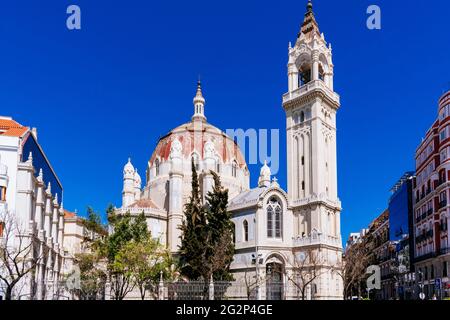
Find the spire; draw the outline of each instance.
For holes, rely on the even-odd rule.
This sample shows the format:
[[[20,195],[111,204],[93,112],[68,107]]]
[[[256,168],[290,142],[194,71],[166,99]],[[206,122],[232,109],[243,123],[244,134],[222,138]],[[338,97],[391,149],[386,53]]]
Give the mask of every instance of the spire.
[[[194,114],[192,118],[192,120],[197,120],[206,121],[206,118],[204,114],[204,110],[205,100],[203,96],[202,91],[200,77],[199,78],[197,84],[197,89],[196,94],[193,100],[194,108]]]
[[[304,21],[301,27],[301,29],[298,35],[298,39],[302,34],[306,36],[307,36],[308,40],[312,38],[314,34],[318,35],[320,38],[320,33],[318,24],[315,18],[315,16],[313,10],[313,5],[311,0],[309,0],[306,9],[307,10],[305,14]]]

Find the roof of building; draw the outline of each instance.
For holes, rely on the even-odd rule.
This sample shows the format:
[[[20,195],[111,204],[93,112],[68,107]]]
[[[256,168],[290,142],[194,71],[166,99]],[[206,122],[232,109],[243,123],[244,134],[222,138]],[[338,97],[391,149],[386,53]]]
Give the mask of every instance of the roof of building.
[[[135,202],[131,205],[128,207],[133,208],[145,208],[160,209],[152,200],[148,199],[142,199]]]
[[[196,122],[192,121],[181,125],[172,130],[165,136],[160,139],[157,146],[152,155],[150,161],[152,165],[157,158],[161,161],[165,161],[169,159],[172,143],[176,138],[181,143],[183,156],[185,158],[189,158],[193,152],[197,153],[200,159],[202,159],[204,155],[205,146],[210,138],[217,153],[221,158],[222,162],[226,163],[236,159],[238,166],[242,168],[246,167],[245,159],[237,143],[228,136],[221,130],[207,122]],[[198,125],[202,127],[197,127]]]
[[[64,218],[66,219],[73,218],[77,217],[76,213],[68,211],[69,210],[64,210]]]
[[[312,1],[308,1],[307,7],[307,11],[305,14],[304,21],[301,27],[301,29],[298,35],[299,38],[302,34],[305,35],[310,40],[313,36],[315,34],[320,37],[320,33],[318,24],[315,18]]]
[[[29,129],[28,127],[25,127],[20,124],[11,118],[9,117],[1,117],[0,115],[0,135],[6,136],[19,137],[23,136]]]
[[[230,200],[229,205],[230,209],[231,208],[235,206],[249,205],[256,204],[260,197],[262,193],[268,189],[267,187],[257,187],[241,193],[237,195],[237,196]]]

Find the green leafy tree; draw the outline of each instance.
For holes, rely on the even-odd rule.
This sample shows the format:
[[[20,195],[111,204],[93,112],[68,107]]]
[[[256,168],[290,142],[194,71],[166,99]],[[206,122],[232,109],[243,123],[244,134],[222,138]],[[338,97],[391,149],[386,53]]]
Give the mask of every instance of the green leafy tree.
[[[85,253],[75,254],[75,264],[79,267],[80,275],[80,287],[72,290],[74,294],[76,294],[80,300],[94,300],[98,298],[100,294],[102,294],[105,287],[106,278],[107,276],[105,270],[101,269],[101,264],[100,257],[94,252],[89,252]]]
[[[127,270],[133,278],[134,285],[138,288],[141,296],[141,299],[144,300],[146,296],[146,292],[149,291],[156,296],[156,289],[162,274],[163,279],[169,279],[170,275],[170,268],[172,264],[172,260],[169,252],[156,240],[151,238],[149,233],[147,239],[141,239],[140,242],[133,240],[128,243],[121,249],[116,257],[116,264]]]
[[[83,219],[83,223],[86,228],[86,229],[90,231],[92,236],[91,235],[92,240],[98,236],[103,236],[107,235],[107,231],[105,226],[102,224],[100,215],[96,212],[94,211],[92,207],[89,206],[87,209],[87,218]]]

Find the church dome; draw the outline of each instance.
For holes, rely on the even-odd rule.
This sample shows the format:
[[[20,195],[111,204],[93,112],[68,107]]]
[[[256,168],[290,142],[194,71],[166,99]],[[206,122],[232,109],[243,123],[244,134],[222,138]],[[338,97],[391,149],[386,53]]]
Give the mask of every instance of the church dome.
[[[184,160],[189,160],[193,157],[203,161],[205,157],[205,146],[212,143],[218,160],[223,163],[230,163],[234,160],[240,168],[247,168],[245,160],[239,147],[235,142],[222,131],[216,127],[206,122],[198,123],[193,121],[179,126],[172,130],[165,136],[160,139],[149,161],[150,166],[154,166],[156,159],[161,163],[170,160],[170,154],[173,141],[177,139],[180,143],[182,147],[182,156]]]
[[[211,153],[215,154],[216,161],[221,164],[234,164],[239,168],[243,170],[247,170],[247,165],[244,157],[237,143],[224,132],[206,121],[204,114],[204,108],[205,100],[202,93],[200,81],[198,82],[196,94],[193,100],[194,108],[194,115],[191,121],[183,124],[175,128],[160,139],[149,161],[149,167],[159,166],[163,163],[169,161],[173,142],[181,144],[182,158],[190,163],[190,159],[194,157],[194,161],[203,161],[207,156],[211,158]]]
[[[167,206],[164,196],[168,182],[173,171],[183,175],[184,185],[189,188],[191,181],[191,161],[193,160],[199,175],[207,174],[212,170],[220,175],[224,187],[228,189],[230,197],[249,188],[250,176],[244,156],[234,139],[218,128],[207,122],[204,112],[204,99],[199,82],[194,100],[194,114],[189,122],[180,125],[171,130],[164,136],[160,138],[148,162],[144,192],[150,197],[161,207]]]

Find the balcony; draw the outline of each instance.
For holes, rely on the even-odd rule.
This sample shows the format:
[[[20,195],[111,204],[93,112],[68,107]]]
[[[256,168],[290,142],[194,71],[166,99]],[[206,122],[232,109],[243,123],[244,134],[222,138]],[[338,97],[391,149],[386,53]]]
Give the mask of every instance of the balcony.
[[[329,236],[321,234],[315,234],[317,235],[312,235],[309,237],[301,237],[293,238],[293,246],[296,247],[302,246],[317,245],[327,245],[335,247],[340,247],[342,246],[342,242],[341,238],[337,237]]]
[[[432,252],[418,256],[414,259],[414,262],[418,262],[426,260],[432,258],[436,257],[438,255],[434,252]]]
[[[310,92],[315,91],[321,91],[325,94],[331,97],[331,98],[336,104],[340,104],[340,97],[334,92],[329,88],[326,85],[322,80],[313,80],[295,90],[294,90],[283,95],[283,104],[284,104],[292,100],[302,96]]]
[[[426,213],[428,217],[429,216],[433,214],[433,209],[431,208],[429,209],[428,210]]]
[[[428,240],[432,238],[434,233],[433,234],[433,230],[428,230],[430,231],[424,232],[424,233],[420,235],[415,238],[415,242],[418,243]]]

